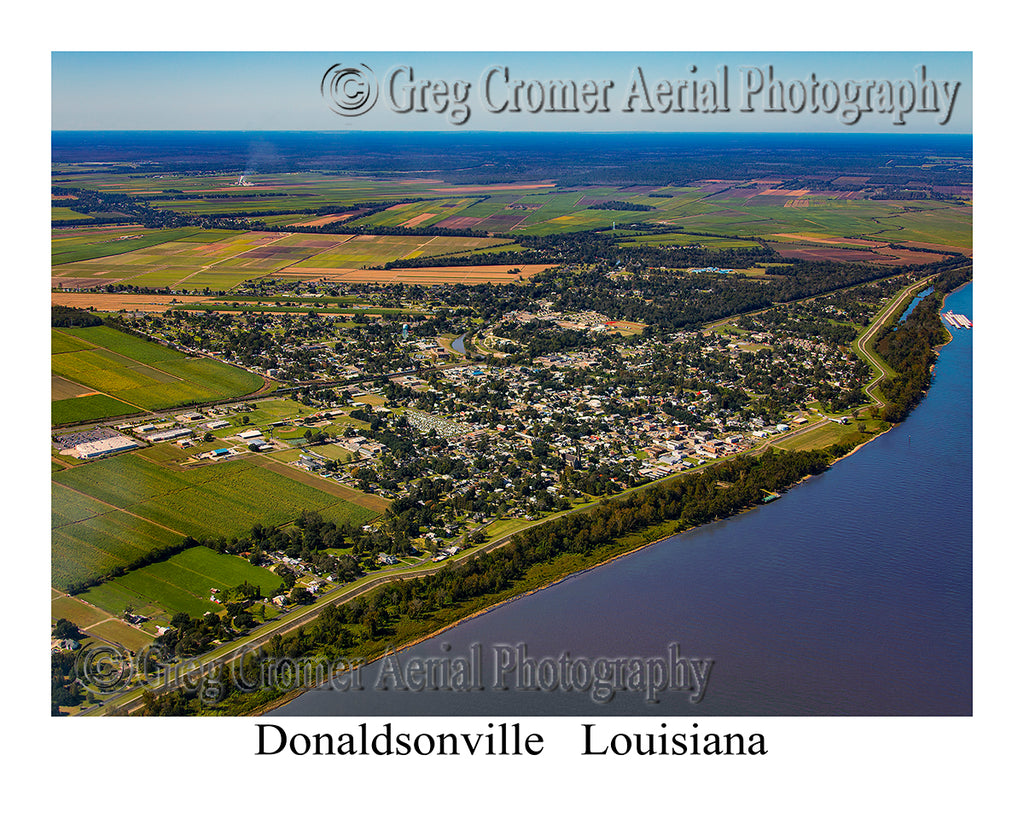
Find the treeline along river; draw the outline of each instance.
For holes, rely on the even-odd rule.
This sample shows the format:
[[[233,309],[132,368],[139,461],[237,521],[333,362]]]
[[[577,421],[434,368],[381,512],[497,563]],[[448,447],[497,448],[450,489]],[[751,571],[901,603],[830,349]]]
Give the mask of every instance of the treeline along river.
[[[972,332],[958,329],[939,355],[930,392],[902,424],[768,504],[733,518],[683,533],[493,609],[361,671],[362,690],[312,689],[273,712],[277,715],[691,715],[945,715],[972,713]],[[516,691],[514,672],[504,674],[509,690],[494,690],[495,673],[517,644],[528,659],[603,659],[668,657],[673,644],[683,658],[714,660],[700,702],[692,702],[691,690],[665,691],[652,704],[642,692],[621,690],[605,703],[595,702],[591,691]],[[439,664],[457,657],[477,663],[483,690],[394,691],[394,669],[408,670],[414,657]],[[948,296],[945,309],[972,316],[972,284]]]

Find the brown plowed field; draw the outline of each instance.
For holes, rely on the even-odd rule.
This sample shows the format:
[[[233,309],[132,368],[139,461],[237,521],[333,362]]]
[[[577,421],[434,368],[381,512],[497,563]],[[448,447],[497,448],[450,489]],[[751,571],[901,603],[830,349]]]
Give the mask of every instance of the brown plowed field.
[[[51,304],[83,308],[93,307],[101,311],[135,310],[147,312],[165,312],[173,301],[178,304],[187,303],[200,303],[211,299],[208,297],[198,296],[121,293],[112,294],[98,293],[55,292],[51,293]],[[96,280],[86,280],[92,283]]]
[[[288,226],[320,226],[343,220],[356,215],[357,211],[352,211],[340,213],[330,214],[316,218],[302,221],[293,222]]]
[[[818,246],[769,243],[770,247],[786,258],[794,258],[812,261],[836,261],[866,263],[887,265],[906,264],[920,264],[941,260],[936,254],[910,250],[897,249],[886,246],[871,250],[864,250]]]

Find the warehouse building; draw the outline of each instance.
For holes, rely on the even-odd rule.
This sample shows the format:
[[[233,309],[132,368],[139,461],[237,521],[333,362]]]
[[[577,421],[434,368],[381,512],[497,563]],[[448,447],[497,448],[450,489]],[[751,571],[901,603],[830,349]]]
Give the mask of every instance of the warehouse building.
[[[80,442],[75,448],[76,457],[84,459],[100,457],[132,449],[140,445],[134,440],[124,435],[118,435],[113,437],[95,441]]]

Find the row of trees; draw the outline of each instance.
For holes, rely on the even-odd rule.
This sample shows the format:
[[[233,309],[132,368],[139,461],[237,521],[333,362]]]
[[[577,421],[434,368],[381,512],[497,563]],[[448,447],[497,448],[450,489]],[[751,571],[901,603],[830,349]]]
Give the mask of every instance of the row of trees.
[[[59,305],[51,305],[51,327],[89,327],[103,325],[103,319],[87,310]]]

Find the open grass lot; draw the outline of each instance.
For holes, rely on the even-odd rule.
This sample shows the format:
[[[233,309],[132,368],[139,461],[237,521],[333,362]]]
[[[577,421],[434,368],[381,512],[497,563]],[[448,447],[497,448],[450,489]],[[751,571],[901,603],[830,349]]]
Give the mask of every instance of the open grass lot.
[[[107,613],[85,603],[79,599],[54,592],[51,601],[51,619],[55,621],[61,618],[67,619],[73,622],[81,628],[88,628],[108,618]]]
[[[152,641],[151,635],[119,619],[110,619],[92,627],[88,630],[89,634],[104,641],[121,645],[131,651],[139,651]]]
[[[852,440],[866,440],[867,435],[857,431],[855,424],[845,425],[831,423],[814,430],[788,439],[774,445],[781,449],[794,450],[808,450],[824,448],[847,439]],[[865,419],[864,423],[867,433],[873,434],[879,430],[879,422],[872,419]]]
[[[82,594],[80,598],[110,613],[120,613],[130,604],[137,613],[167,621],[174,612],[184,611],[196,618],[209,611],[220,612],[224,607],[210,600],[212,589],[224,590],[246,582],[259,587],[265,595],[280,586],[280,579],[267,569],[253,566],[240,557],[220,554],[204,547],[193,547],[167,560],[129,572],[122,577],[106,582]]]
[[[255,392],[264,384],[262,377],[208,358],[193,359],[175,350],[125,334],[106,326],[84,328],[54,328],[51,333],[51,373],[104,395],[73,398],[52,402],[53,423],[67,423],[133,412],[140,408],[148,410],[196,401],[208,401],[230,398]]]
[[[289,398],[268,398],[255,401],[250,405],[254,408],[226,419],[241,427],[263,427],[271,423],[291,418],[298,418],[307,416],[311,411],[309,407]],[[247,415],[250,420],[245,426],[241,422],[242,415]],[[231,434],[236,433],[238,429],[232,429]]]
[[[58,594],[51,599],[51,623],[61,618],[71,621],[90,636],[104,641],[121,645],[132,651],[137,651],[152,641],[152,635],[115,617],[123,611],[112,612],[100,609],[79,599]]]
[[[353,492],[310,476],[262,459],[254,458],[182,469],[155,463],[137,453],[128,453],[52,474],[52,583],[58,588],[105,573],[156,548],[179,542],[185,536],[239,536],[256,524],[281,525],[295,518],[304,508],[319,511],[325,518],[362,525],[380,512],[352,502]]]

